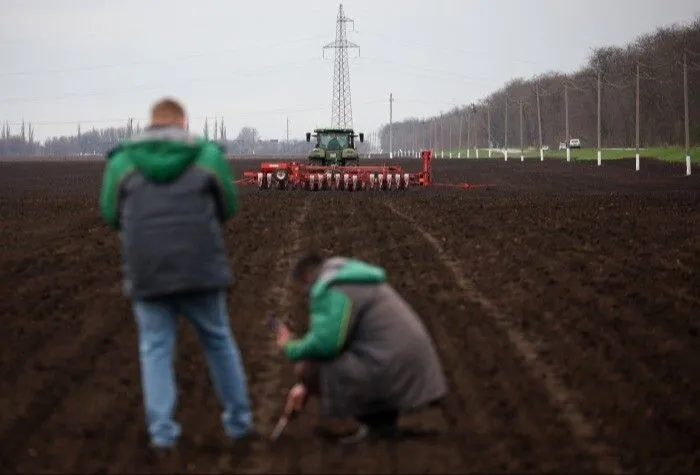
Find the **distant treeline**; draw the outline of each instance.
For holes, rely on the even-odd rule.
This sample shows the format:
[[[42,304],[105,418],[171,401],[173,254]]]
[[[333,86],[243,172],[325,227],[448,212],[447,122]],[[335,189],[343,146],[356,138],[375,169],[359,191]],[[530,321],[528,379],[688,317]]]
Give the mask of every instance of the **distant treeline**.
[[[124,127],[96,128],[84,131],[78,126],[75,135],[48,138],[42,145],[34,139],[34,129],[30,123],[23,123],[16,131],[7,124],[0,126],[0,156],[62,156],[85,155],[102,155],[112,148],[141,131],[140,123],[134,124],[133,120],[128,120]],[[314,145],[302,140],[293,140],[283,142],[276,140],[262,140],[257,130],[253,127],[243,127],[235,139],[228,139],[224,122],[214,122],[212,130],[207,120],[201,135],[224,146],[230,155],[307,155]],[[361,144],[360,150],[364,150],[367,144]]]
[[[607,47],[596,50],[582,69],[572,75],[550,72],[528,80],[517,78],[481,101],[454,109],[442,115],[425,119],[410,119],[393,123],[393,142],[395,150],[431,147],[437,149],[456,149],[461,141],[462,148],[478,146],[487,148],[490,136],[492,147],[520,148],[520,109],[522,104],[522,134],[524,147],[539,147],[539,135],[537,101],[539,95],[542,145],[554,147],[570,138],[580,138],[583,147],[596,147],[598,135],[598,77],[601,85],[601,148],[634,146],[636,141],[636,112],[637,70],[639,70],[640,140],[642,146],[685,145],[684,90],[684,62],[687,68],[690,145],[700,143],[700,16],[693,23],[684,27],[674,25],[640,37],[627,47]],[[386,124],[381,130],[381,146],[387,150],[389,142],[389,128]],[[569,138],[566,133],[566,99],[568,95]]]

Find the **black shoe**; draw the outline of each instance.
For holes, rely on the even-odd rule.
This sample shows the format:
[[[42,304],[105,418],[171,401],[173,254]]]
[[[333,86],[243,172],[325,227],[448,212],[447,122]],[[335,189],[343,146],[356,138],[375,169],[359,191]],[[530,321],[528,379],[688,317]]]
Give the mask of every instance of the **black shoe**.
[[[244,441],[256,441],[260,440],[264,438],[261,432],[256,428],[251,428],[247,433],[240,437],[233,440]]]
[[[346,445],[359,443],[365,441],[369,439],[370,430],[369,427],[363,424],[364,425],[360,425],[356,432],[348,436],[342,437],[338,439],[338,443]]]
[[[382,440],[392,439],[398,436],[399,431],[397,426],[378,426],[372,427],[362,424],[357,430],[356,432],[350,435],[339,439],[338,443],[346,445],[359,443],[362,442],[372,442]]]
[[[168,458],[172,456],[176,451],[177,447],[176,445],[168,446],[159,446],[152,443],[150,445],[151,452],[155,458],[159,460]]]
[[[240,446],[245,445],[262,440],[264,437],[256,428],[252,428],[247,432],[239,437],[233,438],[229,438],[229,443],[233,446]]]

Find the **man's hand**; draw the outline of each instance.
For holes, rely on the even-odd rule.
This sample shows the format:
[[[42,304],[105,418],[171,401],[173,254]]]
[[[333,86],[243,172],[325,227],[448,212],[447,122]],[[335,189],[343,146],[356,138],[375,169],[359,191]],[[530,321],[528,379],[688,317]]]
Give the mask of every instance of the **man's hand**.
[[[277,345],[279,349],[283,349],[286,344],[292,339],[293,335],[285,324],[280,323],[277,334]]]
[[[285,414],[290,415],[294,412],[300,412],[303,408],[307,398],[308,392],[305,386],[300,383],[296,383],[292,388],[288,394],[287,400],[285,406]]]

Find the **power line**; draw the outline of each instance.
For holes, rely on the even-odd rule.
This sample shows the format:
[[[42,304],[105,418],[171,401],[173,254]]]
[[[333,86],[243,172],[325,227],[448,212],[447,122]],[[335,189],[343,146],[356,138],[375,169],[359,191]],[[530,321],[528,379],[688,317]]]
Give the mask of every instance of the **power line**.
[[[76,72],[82,72],[105,69],[118,68],[122,68],[128,66],[132,66],[153,64],[212,56],[218,56],[242,50],[251,51],[248,45],[238,47],[184,54],[145,60],[97,65],[83,66],[71,68],[67,68],[36,70],[14,71],[0,73],[0,77],[42,75],[46,75]],[[319,36],[315,36],[286,41],[283,43],[274,43],[265,47],[266,51],[275,46],[279,46],[306,41],[316,40],[323,37]]]
[[[422,41],[419,43],[395,43],[400,47],[404,47],[408,49],[420,48],[421,49],[440,50],[485,58],[493,59],[493,55],[490,53],[484,53],[484,50],[467,50],[459,48],[448,47],[443,44],[439,45],[427,43]],[[545,64],[544,62],[525,59],[505,58],[499,55],[498,58],[498,62],[512,62],[533,65],[541,65]],[[380,33],[373,32],[371,33],[363,33],[364,35],[377,37],[386,40],[396,40],[396,36],[388,35],[384,35]]]
[[[30,123],[34,126],[93,124],[104,124],[125,122],[131,119],[138,121],[146,121],[150,119],[144,117],[120,117],[122,118],[100,119],[87,119],[60,121],[25,121],[25,123]],[[240,111],[236,113],[236,117],[241,119],[262,114],[285,113],[291,114],[295,113],[314,112],[324,110],[325,106],[308,106],[310,107],[288,108],[256,109],[247,111]],[[223,114],[208,114],[210,115],[192,116],[189,117],[190,120],[202,120],[215,117],[223,117]],[[382,104],[386,102],[386,99],[377,99],[358,102],[364,105]],[[23,121],[7,122],[0,122],[5,123],[12,126],[18,126],[22,125]]]
[[[12,98],[0,99],[0,103],[33,102],[68,98],[83,97],[88,97],[124,93],[124,92],[153,90],[161,89],[163,85],[134,85],[112,89],[108,89],[85,92],[71,92],[45,96],[16,97]],[[285,66],[294,68],[304,66],[311,62],[318,61],[315,59],[307,59],[309,60],[287,63],[282,65],[278,64],[271,68],[267,68],[259,70],[243,71],[238,71],[230,73],[230,75],[222,75],[191,78],[178,81],[169,82],[169,85],[177,84],[182,85],[198,82],[215,81],[229,81],[238,77],[264,75],[265,74],[275,74],[281,72]]]

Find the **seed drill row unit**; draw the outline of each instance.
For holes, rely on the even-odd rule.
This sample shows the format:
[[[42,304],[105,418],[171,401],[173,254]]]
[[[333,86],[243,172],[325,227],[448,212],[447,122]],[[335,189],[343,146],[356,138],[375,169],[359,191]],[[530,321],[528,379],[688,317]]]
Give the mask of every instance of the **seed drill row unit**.
[[[258,171],[246,171],[237,183],[248,185],[256,185],[261,189],[300,189],[316,191],[321,190],[345,190],[349,191],[372,190],[405,190],[412,187],[446,186],[464,188],[483,188],[489,185],[438,183],[432,182],[431,165],[433,156],[431,150],[425,150],[421,152],[422,164],[422,172],[406,172],[400,166],[390,165],[360,166],[326,166],[302,164],[295,162],[263,162]]]

